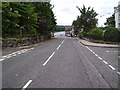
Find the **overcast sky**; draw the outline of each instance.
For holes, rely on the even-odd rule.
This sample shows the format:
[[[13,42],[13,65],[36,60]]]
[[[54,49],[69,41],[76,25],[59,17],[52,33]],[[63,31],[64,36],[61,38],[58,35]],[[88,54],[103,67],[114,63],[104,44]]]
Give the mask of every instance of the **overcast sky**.
[[[94,9],[98,14],[97,18],[99,19],[98,23],[100,27],[102,25],[103,27],[105,20],[106,22],[106,18],[110,16],[111,16],[114,11],[114,7],[118,6],[118,3],[120,0],[51,0],[51,4],[55,6],[54,7],[53,11],[56,17],[57,21],[57,25],[71,25],[73,20],[75,20],[80,13],[78,9],[75,7],[77,6],[81,8],[82,8],[84,4],[87,7],[91,6],[91,7],[95,8]],[[108,14],[109,13],[111,14]]]

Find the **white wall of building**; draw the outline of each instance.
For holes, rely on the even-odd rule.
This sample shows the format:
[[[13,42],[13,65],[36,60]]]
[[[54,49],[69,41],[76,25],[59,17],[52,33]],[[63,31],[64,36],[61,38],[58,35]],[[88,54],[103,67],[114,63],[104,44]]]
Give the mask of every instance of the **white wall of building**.
[[[119,0],[118,5],[119,6],[115,7],[115,27],[119,29],[120,31],[120,10],[117,8],[120,7],[120,2]]]

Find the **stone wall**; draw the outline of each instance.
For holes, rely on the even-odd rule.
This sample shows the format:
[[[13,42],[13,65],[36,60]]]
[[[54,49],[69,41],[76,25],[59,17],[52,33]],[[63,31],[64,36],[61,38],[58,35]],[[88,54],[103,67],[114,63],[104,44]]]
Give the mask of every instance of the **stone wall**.
[[[45,38],[44,36],[26,36],[28,37],[24,37],[21,39],[12,38],[8,38],[6,39],[2,38],[2,47],[17,47],[29,45],[35,44],[40,42],[46,39]]]

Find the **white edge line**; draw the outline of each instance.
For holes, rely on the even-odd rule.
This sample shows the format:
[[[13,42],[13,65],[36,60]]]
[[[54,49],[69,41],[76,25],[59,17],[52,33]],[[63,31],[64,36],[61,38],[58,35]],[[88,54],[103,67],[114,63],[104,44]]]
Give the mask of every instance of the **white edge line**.
[[[116,70],[115,69],[113,66],[109,65],[109,66],[112,70]]]
[[[57,48],[57,51],[61,46],[60,44]]]
[[[32,80],[30,80],[24,85],[25,86],[21,89],[24,90],[32,83]]]
[[[54,51],[51,56],[47,59],[43,65],[44,67],[48,62],[48,61],[52,58],[55,53]]]
[[[95,56],[98,56],[96,53]]]
[[[101,57],[97,57],[101,60],[103,59]]]
[[[116,73],[120,75],[120,72],[118,72]]]
[[[102,61],[106,64],[109,64],[104,60]]]
[[[95,52],[91,52],[94,54],[95,54]]]

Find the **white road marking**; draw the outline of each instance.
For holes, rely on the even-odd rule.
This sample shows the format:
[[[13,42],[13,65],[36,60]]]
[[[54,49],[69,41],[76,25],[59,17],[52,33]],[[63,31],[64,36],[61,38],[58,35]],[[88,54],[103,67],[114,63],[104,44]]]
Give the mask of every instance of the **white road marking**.
[[[108,51],[108,50],[105,52],[120,52],[120,51]]]
[[[103,59],[101,57],[97,57],[101,60]]]
[[[8,58],[10,58],[14,56],[17,56],[17,54],[21,54],[27,52],[29,50],[31,50],[35,48],[31,48],[29,49],[25,49],[14,52],[13,53],[2,56],[2,58],[0,58],[0,61],[2,61]]]
[[[20,51],[15,52],[18,54],[19,54],[23,53]]]
[[[89,51],[94,52],[92,50]]]
[[[32,83],[32,80],[30,80],[24,85],[25,86],[21,89],[24,90]]]
[[[13,54],[8,54],[10,56]]]
[[[0,61],[6,60],[4,59],[0,59]]]
[[[112,70],[116,70],[115,69],[113,66],[109,65],[109,66]]]
[[[117,57],[120,58],[120,56]]]
[[[10,58],[12,56],[8,56],[5,58]]]
[[[13,52],[12,55],[16,54],[16,52]]]
[[[100,57],[87,46],[85,47],[89,50],[96,56],[101,60],[113,70],[116,70],[113,66],[108,64],[108,62],[107,62]],[[105,51],[108,52],[120,52],[120,51]],[[120,72],[116,72],[119,74],[120,76]],[[120,56],[118,57],[119,59],[120,57]]]
[[[105,51],[108,52],[110,51]]]
[[[118,72],[116,73],[120,75],[120,72]]]
[[[15,76],[18,76],[18,74],[15,74]]]
[[[46,65],[53,56],[55,53],[54,51],[52,54],[46,61],[43,65],[44,67]]]
[[[89,51],[94,52],[87,46],[85,47],[87,47]]]
[[[60,44],[57,48],[57,51],[61,46]]]
[[[61,44],[63,44],[65,40],[66,39],[64,39]]]
[[[104,60],[102,61],[106,64],[109,64]]]
[[[4,58],[8,57],[6,56],[8,55],[4,56],[2,57]]]
[[[65,42],[60,43],[63,44]]]
[[[98,57],[98,55],[96,54],[94,55]]]
[[[35,48],[31,48],[31,50],[33,49]]]
[[[13,54],[12,56],[17,56],[17,54]]]
[[[94,54],[95,54],[95,52],[91,52]]]

